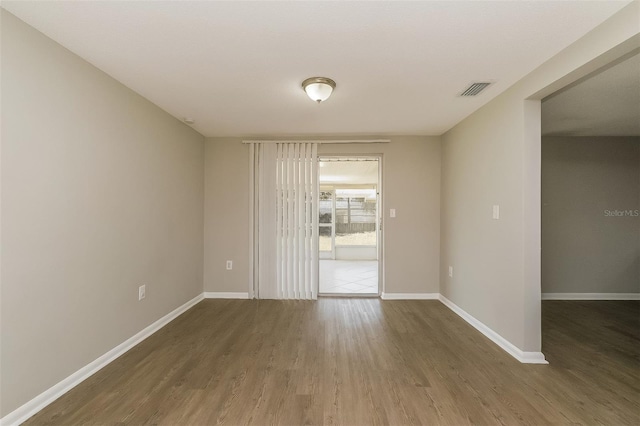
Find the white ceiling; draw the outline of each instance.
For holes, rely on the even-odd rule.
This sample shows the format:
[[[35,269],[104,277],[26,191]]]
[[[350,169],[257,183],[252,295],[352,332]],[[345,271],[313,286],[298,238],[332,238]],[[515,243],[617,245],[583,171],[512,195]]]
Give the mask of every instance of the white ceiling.
[[[640,54],[637,54],[615,65],[606,67],[601,71],[579,83],[552,95],[542,102],[542,135],[565,136],[640,136]]]
[[[326,135],[337,134],[441,134],[630,2],[622,1],[511,1],[333,2],[326,1],[305,2],[134,2],[25,2],[3,1],[1,6],[178,118],[191,117],[196,120],[194,128],[206,136]],[[308,99],[299,84],[309,76],[331,77],[338,85],[330,100],[318,105]],[[489,79],[497,82],[476,98],[456,97],[469,82]]]

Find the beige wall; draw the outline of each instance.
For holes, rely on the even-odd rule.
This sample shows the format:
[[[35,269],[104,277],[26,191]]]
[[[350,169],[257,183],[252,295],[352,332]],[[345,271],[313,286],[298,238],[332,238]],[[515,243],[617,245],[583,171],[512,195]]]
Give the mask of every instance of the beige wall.
[[[522,189],[524,184],[522,159],[523,155],[522,133],[523,121],[523,107],[517,108],[484,108],[444,135],[442,165],[441,293],[517,346],[523,347],[523,276],[524,265],[523,204]],[[500,205],[500,220],[492,220],[492,205]],[[448,266],[454,267],[452,279],[448,275]]]
[[[640,138],[604,137],[544,137],[542,144],[542,293],[640,293],[640,216],[632,216],[640,211]],[[611,212],[607,215],[607,211],[629,211],[629,216],[614,216]]]
[[[2,191],[1,328],[1,417],[6,415],[166,314],[202,292],[203,214],[203,137],[113,79],[6,12],[2,10],[2,130],[1,187]],[[147,284],[147,299],[137,302],[138,285]]]
[[[620,12],[534,71],[443,135],[442,174],[441,293],[524,352],[539,352],[541,347],[540,328],[540,99],[556,90],[636,48],[638,44],[638,3],[634,2]],[[491,220],[492,204],[500,204],[502,219]],[[448,278],[447,271],[449,265],[454,266],[454,278]]]
[[[249,148],[237,138],[207,138],[205,142],[205,216],[204,239],[204,292],[248,292],[249,278]],[[228,260],[233,260],[233,270],[227,270],[224,263]]]
[[[385,213],[385,293],[437,293],[439,289],[440,158],[440,139],[436,137],[419,137],[400,136],[391,138],[391,143],[373,144],[321,144],[319,154],[383,154],[383,190]],[[248,147],[239,138],[207,138],[205,156],[205,291],[216,292],[248,292],[249,244],[248,224],[249,218],[249,201],[248,197],[249,179]],[[225,260],[234,260],[234,269],[230,271],[225,270]],[[397,218],[389,218],[389,208],[396,208]]]

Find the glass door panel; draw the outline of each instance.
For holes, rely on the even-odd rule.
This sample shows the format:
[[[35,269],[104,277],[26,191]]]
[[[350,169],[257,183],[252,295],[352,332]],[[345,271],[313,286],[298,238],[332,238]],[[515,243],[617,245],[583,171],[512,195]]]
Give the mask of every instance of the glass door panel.
[[[335,226],[334,219],[335,215],[334,198],[334,191],[321,191],[319,199],[319,243],[320,259],[333,259],[335,255]]]
[[[337,189],[336,194],[335,226],[336,230],[335,244],[339,246],[364,246],[377,247],[377,194],[376,189]]]

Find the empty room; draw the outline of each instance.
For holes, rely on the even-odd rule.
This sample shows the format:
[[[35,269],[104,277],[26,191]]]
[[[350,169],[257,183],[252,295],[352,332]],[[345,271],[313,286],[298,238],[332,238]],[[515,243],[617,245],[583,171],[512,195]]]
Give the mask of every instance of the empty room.
[[[3,1],[0,5],[0,425],[158,424],[169,425],[575,424],[640,425],[640,3],[636,1],[450,1],[149,1]]]

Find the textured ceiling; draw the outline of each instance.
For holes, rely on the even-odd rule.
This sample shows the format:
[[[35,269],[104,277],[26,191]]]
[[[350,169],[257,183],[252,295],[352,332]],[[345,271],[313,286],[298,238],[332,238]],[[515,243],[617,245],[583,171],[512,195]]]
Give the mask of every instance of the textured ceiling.
[[[441,134],[619,10],[629,1],[511,1],[335,2],[139,2],[135,1],[53,2],[3,2],[1,6],[178,118],[194,117],[194,128],[206,136],[326,135],[339,134]],[[306,97],[299,84],[312,75],[334,78],[338,86],[330,99],[319,106]],[[456,96],[469,82],[481,80],[497,81],[477,98],[460,98]]]
[[[545,99],[542,104],[542,129],[543,135],[563,136],[640,136],[640,53],[621,62],[607,67],[590,77]]]

